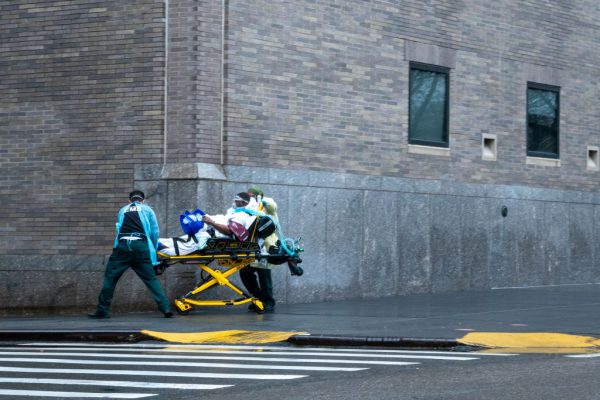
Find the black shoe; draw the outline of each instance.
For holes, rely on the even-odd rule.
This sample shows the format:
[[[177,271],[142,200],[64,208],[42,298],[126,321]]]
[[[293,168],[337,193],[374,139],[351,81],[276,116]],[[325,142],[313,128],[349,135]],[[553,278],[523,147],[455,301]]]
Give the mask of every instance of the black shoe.
[[[107,313],[101,312],[95,311],[97,312],[87,314],[88,317],[92,319],[106,319],[110,318],[109,314]]]
[[[250,312],[254,312],[258,314],[263,314],[265,313],[265,309],[261,309],[256,306],[256,305],[252,303],[248,307],[248,311]]]
[[[264,313],[274,313],[274,308],[276,308],[272,305],[266,305],[264,309]]]
[[[165,312],[164,313],[164,318],[172,318],[174,316],[173,312],[169,311]]]

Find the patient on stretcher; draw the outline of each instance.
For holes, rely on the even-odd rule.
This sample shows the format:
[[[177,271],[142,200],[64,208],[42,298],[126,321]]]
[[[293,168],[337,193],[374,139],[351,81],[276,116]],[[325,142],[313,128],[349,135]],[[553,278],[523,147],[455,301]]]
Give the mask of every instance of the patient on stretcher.
[[[193,214],[186,214],[187,218],[195,219],[202,218],[198,225],[202,227],[193,234],[190,230],[187,235],[174,238],[159,238],[159,252],[169,256],[176,256],[189,254],[204,249],[209,238],[235,238],[239,240],[246,240],[248,236],[248,229],[255,220],[256,217],[238,209],[245,208],[251,199],[247,193],[243,192],[237,194],[234,199],[234,203],[232,207],[228,209],[225,215],[206,215],[200,210]],[[186,226],[182,221],[182,227]]]

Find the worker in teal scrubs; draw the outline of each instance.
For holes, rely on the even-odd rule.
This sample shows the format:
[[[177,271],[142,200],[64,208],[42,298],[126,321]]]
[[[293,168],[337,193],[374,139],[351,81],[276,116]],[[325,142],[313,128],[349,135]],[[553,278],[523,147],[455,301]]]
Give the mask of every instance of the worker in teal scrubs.
[[[94,319],[109,318],[110,307],[117,282],[128,268],[132,268],[147,287],[165,318],[173,317],[170,307],[170,303],[163,290],[155,274],[154,267],[157,263],[156,250],[159,234],[159,228],[154,211],[148,206],[144,204],[145,196],[141,190],[133,190],[129,196],[130,203],[120,209],[116,226],[117,230],[112,253],[107,263],[102,287],[98,299],[98,304],[95,312],[87,315]]]

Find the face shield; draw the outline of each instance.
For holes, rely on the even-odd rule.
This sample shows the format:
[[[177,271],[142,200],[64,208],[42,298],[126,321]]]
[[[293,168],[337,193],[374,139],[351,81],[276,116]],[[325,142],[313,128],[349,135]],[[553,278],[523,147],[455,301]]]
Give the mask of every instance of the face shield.
[[[247,206],[248,205],[248,201],[238,195],[236,195],[233,200],[233,202],[232,207],[237,208],[243,208]]]

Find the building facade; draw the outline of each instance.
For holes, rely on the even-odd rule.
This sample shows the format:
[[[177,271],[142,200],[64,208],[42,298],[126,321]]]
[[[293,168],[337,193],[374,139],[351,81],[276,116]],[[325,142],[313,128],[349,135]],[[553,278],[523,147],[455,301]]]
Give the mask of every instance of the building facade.
[[[213,213],[222,212],[235,193],[257,183],[278,201],[285,236],[303,236],[305,276],[292,278],[282,267],[274,272],[276,296],[283,303],[501,287],[598,282],[600,197],[596,192],[600,181],[598,154],[599,138],[600,6],[591,0],[561,1],[530,0],[382,1],[150,1],[16,1],[0,3],[0,168],[0,216],[2,296],[7,311],[82,308],[94,304],[113,239],[115,213],[133,186],[144,189],[158,216],[164,237],[178,235],[178,214],[199,206]],[[127,277],[118,289],[114,307],[128,309],[152,307],[140,283]],[[170,269],[162,280],[171,298],[186,292],[199,276],[190,266]]]

